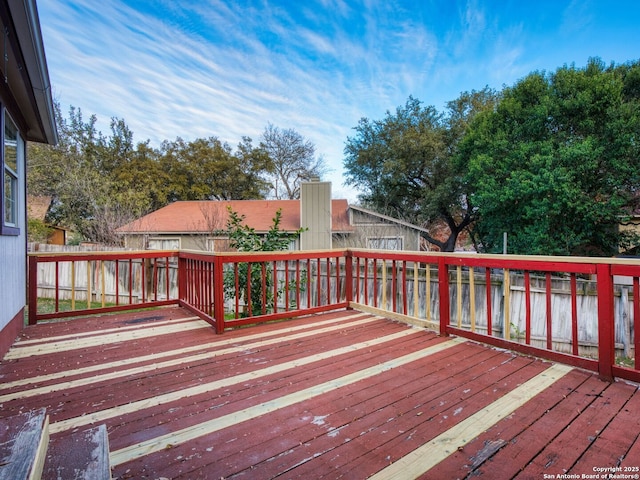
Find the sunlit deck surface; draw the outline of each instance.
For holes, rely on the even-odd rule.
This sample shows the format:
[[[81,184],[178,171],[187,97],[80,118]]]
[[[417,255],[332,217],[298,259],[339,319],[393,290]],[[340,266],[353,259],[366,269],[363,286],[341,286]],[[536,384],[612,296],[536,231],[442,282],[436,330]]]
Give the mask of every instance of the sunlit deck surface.
[[[72,431],[103,423],[108,427],[113,477],[118,479],[325,478],[414,478],[447,479],[481,476],[490,479],[524,478],[543,479],[543,475],[594,474],[594,468],[626,467],[633,476],[640,465],[640,397],[637,386],[621,382],[608,383],[587,372],[453,338],[441,338],[432,332],[356,311],[346,310],[215,334],[212,327],[180,308],[167,308],[78,319],[27,327],[0,365],[2,417],[45,406],[50,416],[52,442]]]

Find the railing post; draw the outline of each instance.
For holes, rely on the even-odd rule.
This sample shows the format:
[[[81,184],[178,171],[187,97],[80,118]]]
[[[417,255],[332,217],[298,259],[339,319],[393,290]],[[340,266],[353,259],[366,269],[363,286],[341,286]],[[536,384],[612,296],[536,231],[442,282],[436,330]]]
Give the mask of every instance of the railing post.
[[[597,264],[598,325],[598,367],[599,375],[603,378],[610,381],[613,379],[612,367],[615,362],[614,309],[614,301],[613,280],[610,265],[606,264]]]
[[[178,264],[177,273],[178,295],[178,301],[186,301],[186,283],[187,275],[186,260],[178,251],[177,260]]]
[[[448,267],[445,261],[445,257],[440,257],[438,260],[438,283],[440,315],[439,314],[440,330],[440,336],[448,336],[448,328],[450,321],[450,308]]]
[[[224,291],[223,258],[217,254],[214,259],[213,284],[214,315],[216,333],[221,334],[224,332],[225,321],[224,314]]]
[[[347,308],[351,309],[350,303],[353,302],[353,270],[352,253],[349,249],[345,253],[345,279],[346,283],[345,288],[345,299],[347,303]]]
[[[37,256],[28,256],[28,325],[34,325],[37,323],[37,308],[38,290],[37,267]]]

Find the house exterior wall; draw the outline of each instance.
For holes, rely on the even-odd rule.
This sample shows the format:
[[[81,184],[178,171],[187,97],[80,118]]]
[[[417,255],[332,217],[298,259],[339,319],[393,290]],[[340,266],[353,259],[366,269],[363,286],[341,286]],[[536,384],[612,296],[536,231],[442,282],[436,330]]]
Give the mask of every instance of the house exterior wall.
[[[351,223],[354,228],[352,233],[336,236],[334,236],[334,248],[344,248],[348,247],[357,248],[376,248],[371,246],[372,241],[384,239],[391,239],[395,238],[402,239],[402,250],[412,250],[419,251],[421,244],[420,236],[419,232],[414,229],[408,228],[396,223],[388,222],[380,218],[353,209],[350,211],[351,219]]]
[[[23,161],[18,164],[18,174],[20,179],[19,186],[17,218],[19,219],[19,235],[0,235],[0,272],[3,272],[0,284],[0,329],[3,333],[0,343],[0,358],[5,353],[24,323],[24,311],[26,303],[26,268],[27,263],[26,246],[26,185],[24,181],[25,167]]]
[[[26,303],[27,273],[27,220],[26,171],[24,149],[24,142],[18,142],[17,169],[18,178],[17,185],[17,197],[18,201],[16,206],[17,234],[5,235],[0,235],[0,272],[3,272],[0,288],[0,331],[3,332],[0,342],[0,351],[1,357],[9,347],[24,324],[24,311]],[[1,161],[0,167],[4,168]]]

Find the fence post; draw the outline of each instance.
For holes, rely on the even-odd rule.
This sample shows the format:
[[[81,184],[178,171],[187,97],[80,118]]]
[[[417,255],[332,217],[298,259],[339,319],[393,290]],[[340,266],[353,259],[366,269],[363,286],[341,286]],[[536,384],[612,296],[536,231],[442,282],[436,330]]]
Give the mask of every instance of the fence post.
[[[438,260],[438,281],[439,301],[440,313],[439,317],[440,327],[440,336],[448,336],[448,328],[450,321],[450,308],[448,267],[445,261],[445,257],[440,257]]]
[[[214,258],[213,283],[214,316],[215,324],[216,333],[221,334],[224,332],[225,321],[224,314],[224,291],[223,258],[216,254]]]
[[[350,303],[353,302],[353,269],[352,252],[349,250],[345,250],[345,282],[346,280],[345,289],[345,299],[347,303],[347,308],[351,309]]]
[[[612,278],[610,265],[606,264],[597,264],[598,325],[598,367],[599,375],[604,379],[611,381],[613,380],[612,366],[615,364],[614,307],[613,276]]]
[[[28,275],[27,279],[28,283],[28,325],[34,325],[37,323],[37,305],[38,293],[37,264],[38,257],[34,255],[28,256]]]

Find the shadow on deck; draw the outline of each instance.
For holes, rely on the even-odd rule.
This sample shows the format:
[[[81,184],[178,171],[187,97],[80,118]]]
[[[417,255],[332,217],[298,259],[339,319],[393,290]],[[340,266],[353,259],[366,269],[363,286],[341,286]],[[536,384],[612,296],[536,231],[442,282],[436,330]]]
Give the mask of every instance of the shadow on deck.
[[[2,418],[44,407],[50,416],[51,440],[103,423],[107,425],[113,478],[213,478],[348,478],[446,479],[481,476],[490,479],[525,478],[538,479],[601,474],[599,478],[638,478],[640,463],[640,396],[636,384],[603,382],[591,373],[454,338],[442,338],[429,331],[357,311],[344,310],[227,332],[220,337],[209,325],[178,306],[41,324],[26,328],[0,364]]]

